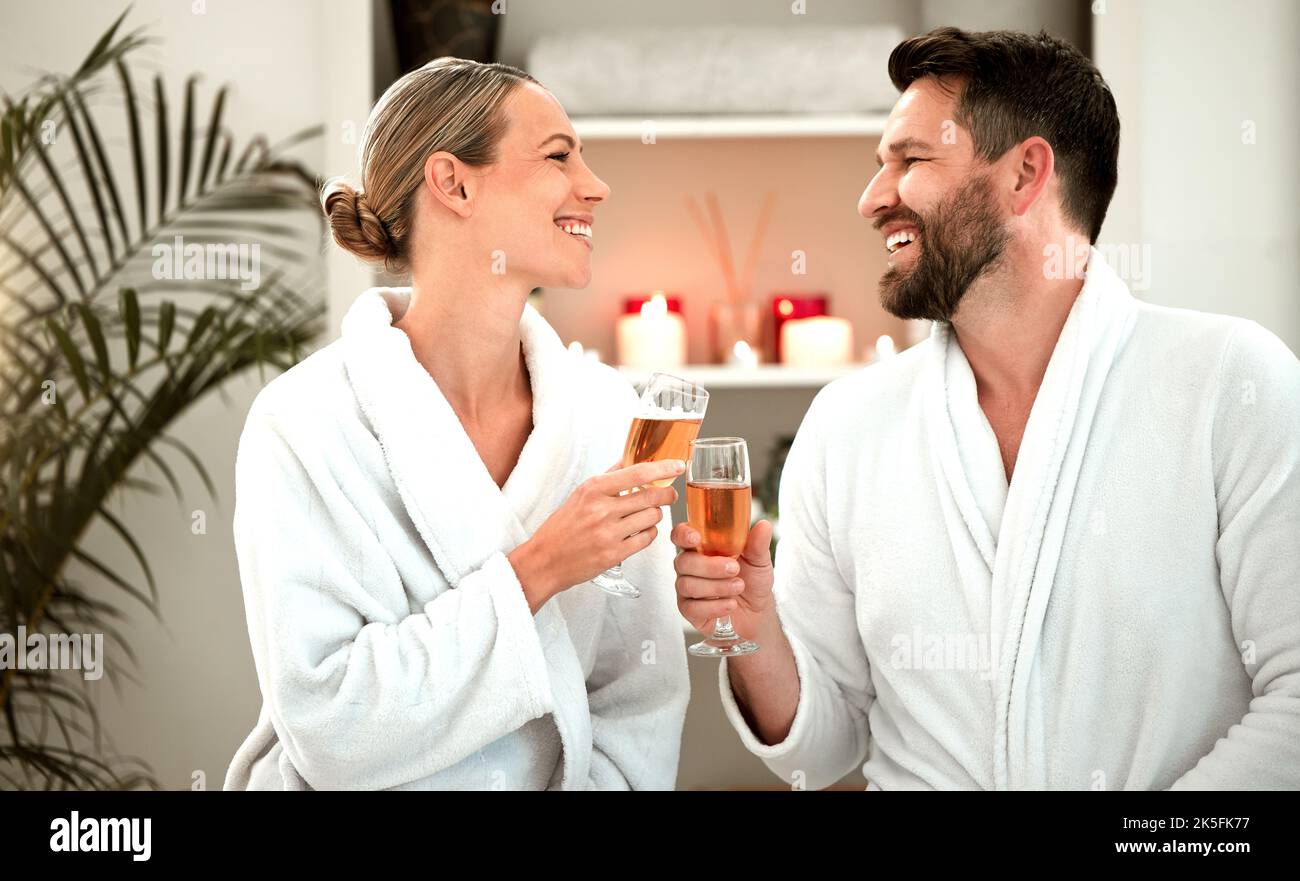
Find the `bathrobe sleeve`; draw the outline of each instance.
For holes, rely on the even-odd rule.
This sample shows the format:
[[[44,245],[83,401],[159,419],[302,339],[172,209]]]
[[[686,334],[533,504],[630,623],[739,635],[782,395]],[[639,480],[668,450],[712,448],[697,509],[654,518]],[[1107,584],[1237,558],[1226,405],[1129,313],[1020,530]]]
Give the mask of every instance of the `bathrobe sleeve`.
[[[587,682],[593,741],[589,788],[603,790],[671,790],[675,788],[682,732],[690,688],[682,627],[675,606],[673,548],[669,535],[671,518],[666,516],[652,545],[625,564],[628,577],[642,589],[642,596],[634,601],[611,598],[603,621],[596,664]]]
[[[277,735],[296,771],[315,789],[388,788],[420,779],[452,766],[489,743],[550,711],[553,703],[542,648],[529,606],[508,559],[499,553],[413,614],[395,614],[404,601],[403,587],[388,552],[373,531],[374,518],[356,505],[378,504],[374,481],[349,460],[345,444],[323,444],[307,418],[276,418],[254,407],[240,441],[236,467],[236,505],[234,532],[254,656],[267,707]]]
[[[1223,789],[1300,788],[1300,363],[1278,338],[1253,322],[1242,322],[1227,344],[1221,365],[1212,454],[1220,527],[1216,549],[1221,587],[1253,696],[1247,714],[1221,737],[1211,751],[1172,785],[1174,789]]]
[[[773,772],[797,788],[820,789],[833,784],[865,761],[868,744],[867,714],[874,697],[865,650],[857,627],[854,592],[836,561],[829,538],[833,527],[827,516],[827,420],[835,414],[828,398],[835,390],[833,384],[817,394],[786,457],[779,489],[780,536],[774,564],[774,595],[782,627],[792,647],[801,689],[794,719],[787,737],[779,744],[765,745],[748,726],[731,690],[727,660],[720,665],[719,678],[723,708],[748,750],[762,759]]]

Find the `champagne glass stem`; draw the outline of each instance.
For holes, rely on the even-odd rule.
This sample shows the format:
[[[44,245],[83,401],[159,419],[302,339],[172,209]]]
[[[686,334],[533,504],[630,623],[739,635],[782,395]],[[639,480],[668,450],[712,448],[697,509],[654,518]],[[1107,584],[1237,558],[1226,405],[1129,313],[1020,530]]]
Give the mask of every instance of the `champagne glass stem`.
[[[719,618],[715,620],[715,625],[712,637],[716,639],[721,639],[732,640],[738,638],[732,626],[731,616],[727,615]]]
[[[596,576],[592,581],[605,592],[615,596],[627,598],[638,598],[641,594],[638,588],[627,580],[623,572],[622,563],[619,563]],[[633,492],[640,491],[639,486],[619,493],[620,496],[625,496]]]
[[[623,572],[622,564],[620,563],[597,575],[592,581],[603,590],[611,595],[628,598],[638,598],[641,594],[639,590],[627,580]]]

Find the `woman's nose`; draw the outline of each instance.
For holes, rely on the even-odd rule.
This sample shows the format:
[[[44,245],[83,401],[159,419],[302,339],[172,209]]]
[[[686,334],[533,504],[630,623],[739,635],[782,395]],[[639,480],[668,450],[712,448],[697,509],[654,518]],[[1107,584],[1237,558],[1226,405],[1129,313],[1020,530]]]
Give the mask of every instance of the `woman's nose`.
[[[587,169],[587,174],[584,180],[579,184],[578,193],[582,201],[593,204],[604,201],[609,197],[611,189],[605,182],[589,169]]]

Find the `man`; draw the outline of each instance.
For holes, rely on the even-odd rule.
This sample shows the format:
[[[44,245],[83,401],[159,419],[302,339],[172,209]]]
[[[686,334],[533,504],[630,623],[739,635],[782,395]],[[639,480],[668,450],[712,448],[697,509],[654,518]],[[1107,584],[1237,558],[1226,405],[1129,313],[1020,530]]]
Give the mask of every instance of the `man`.
[[[739,564],[693,551],[699,537],[684,523],[674,529],[679,610],[698,629],[731,611],[736,631],[762,648],[724,660],[719,679],[726,711],[746,746],[794,786],[825,787],[861,765],[870,788],[1300,788],[1300,363],[1277,338],[1252,322],[1137,302],[1097,250],[1076,245],[1095,242],[1117,179],[1118,118],[1109,88],[1085,56],[1046,35],[944,29],[905,41],[890,55],[890,76],[902,93],[881,136],[878,169],[858,208],[883,236],[891,257],[880,287],[883,305],[896,316],[934,320],[931,338],[895,358],[828,385],[812,403],[789,454],[780,487],[780,543],[773,572],[768,522],[754,525]]]

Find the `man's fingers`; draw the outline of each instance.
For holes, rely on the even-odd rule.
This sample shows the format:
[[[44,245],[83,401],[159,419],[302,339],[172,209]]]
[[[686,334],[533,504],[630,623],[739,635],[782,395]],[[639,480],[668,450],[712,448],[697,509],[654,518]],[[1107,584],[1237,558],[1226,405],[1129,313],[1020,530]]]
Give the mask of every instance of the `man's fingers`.
[[[694,551],[687,551],[678,555],[674,561],[674,568],[679,575],[692,576],[715,580],[728,579],[735,576],[740,572],[736,561],[726,557],[705,555]]]
[[[678,608],[683,617],[701,632],[707,633],[709,626],[714,619],[734,613],[738,605],[738,601],[734,599],[706,600],[689,600],[679,599]]]
[[[772,527],[770,522],[766,520],[760,520],[751,527],[742,556],[745,563],[751,566],[762,567],[771,565],[771,556],[770,552],[772,533]]]
[[[699,541],[699,535],[686,522],[676,524],[671,532],[670,537],[673,544],[684,550],[689,550],[695,547]]]
[[[744,588],[743,581],[738,578],[721,580],[700,578],[692,576],[679,576],[676,581],[676,585],[679,598],[686,599],[704,599],[727,598],[743,592]]]

